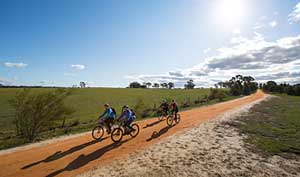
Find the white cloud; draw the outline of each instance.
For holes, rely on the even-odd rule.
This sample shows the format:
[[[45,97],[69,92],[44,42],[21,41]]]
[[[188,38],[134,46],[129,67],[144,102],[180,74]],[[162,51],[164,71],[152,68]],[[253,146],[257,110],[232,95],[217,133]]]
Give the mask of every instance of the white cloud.
[[[234,34],[241,34],[241,33],[240,29],[236,28],[231,32]]]
[[[85,65],[79,64],[73,64],[72,63],[71,68],[78,70],[83,70],[87,67]]]
[[[4,66],[12,68],[23,68],[27,66],[29,65],[22,62],[18,63],[6,62],[5,61]]]
[[[3,85],[11,85],[15,84],[18,79],[16,76],[11,79],[5,78],[0,76],[0,84]]]
[[[289,19],[287,20],[291,23],[290,24],[297,22],[299,22],[300,20],[300,1],[293,9],[293,11],[288,15]]]
[[[255,24],[255,26],[251,29],[255,30],[258,30],[263,28],[263,25],[261,24],[257,24],[259,23]]]
[[[269,25],[273,28],[277,26],[278,24],[275,20],[269,23]]]
[[[264,81],[270,79],[280,82],[284,82],[285,81],[291,83],[300,82],[299,72],[300,54],[300,35],[295,37],[286,37],[272,42],[266,41],[262,35],[256,32],[254,37],[250,39],[240,36],[240,40],[232,40],[231,46],[218,49],[219,53],[218,55],[208,57],[201,63],[191,68],[168,72],[163,74],[150,75],[146,74],[137,76],[127,76],[128,79],[141,81],[162,82],[166,82],[173,81],[177,87],[182,87],[185,82],[190,79],[193,79],[197,85],[206,87],[211,86],[217,82],[226,80],[237,74],[248,75],[254,76],[259,81]]]
[[[208,49],[204,49],[203,52],[205,54],[207,54],[210,50],[211,52],[211,48],[206,48]]]

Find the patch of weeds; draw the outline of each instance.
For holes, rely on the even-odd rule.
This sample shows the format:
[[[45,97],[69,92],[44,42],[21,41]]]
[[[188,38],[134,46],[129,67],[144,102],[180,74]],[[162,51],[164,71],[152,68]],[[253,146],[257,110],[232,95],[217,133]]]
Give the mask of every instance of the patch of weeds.
[[[300,99],[299,97],[283,95],[278,95],[279,97],[272,98],[271,100],[262,102],[262,103],[251,108],[249,112],[239,117],[237,123],[234,124],[234,127],[238,127],[239,131],[243,134],[246,134],[248,138],[244,141],[250,145],[252,151],[258,152],[268,156],[277,154],[278,155],[290,158],[300,158],[300,111],[299,107],[300,103]]]

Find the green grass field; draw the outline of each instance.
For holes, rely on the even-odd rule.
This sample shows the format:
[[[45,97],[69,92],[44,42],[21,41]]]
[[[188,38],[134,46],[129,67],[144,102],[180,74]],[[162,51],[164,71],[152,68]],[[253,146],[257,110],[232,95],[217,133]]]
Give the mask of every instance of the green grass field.
[[[199,98],[203,98],[205,95],[209,95],[210,91],[209,89],[190,89],[192,90],[175,89],[171,90],[167,89],[148,89],[102,88],[88,88],[82,89],[76,88],[78,89],[72,89],[72,93],[66,100],[66,104],[75,109],[75,113],[66,119],[66,124],[70,125],[77,121],[76,125],[67,130],[59,129],[49,132],[42,133],[41,139],[45,139],[51,137],[61,135],[68,133],[73,133],[82,132],[90,129],[95,125],[95,121],[99,115],[103,110],[103,103],[110,103],[117,111],[119,113],[122,106],[126,104],[133,106],[137,104],[138,100],[143,100],[145,107],[150,108],[158,107],[163,99],[175,99],[179,105],[189,100],[192,102]],[[7,101],[13,97],[19,89],[15,88],[0,88],[0,132],[0,149],[1,149],[10,147],[25,143],[15,137],[14,136],[14,132],[13,117],[14,111]],[[35,93],[51,90],[50,88],[36,88],[31,91]],[[207,104],[212,104],[218,101],[216,100],[212,100]],[[201,106],[192,104],[188,109],[192,107]],[[224,100],[232,99],[235,97],[228,97]]]
[[[244,115],[239,119],[242,122],[238,126],[243,134],[249,135],[248,136],[247,142],[256,146],[251,150],[257,151],[265,155],[271,155],[275,154],[287,157],[293,157],[296,155],[300,155],[300,97],[292,96],[282,94],[270,100],[262,102],[260,105],[257,105],[252,108],[249,113]]]

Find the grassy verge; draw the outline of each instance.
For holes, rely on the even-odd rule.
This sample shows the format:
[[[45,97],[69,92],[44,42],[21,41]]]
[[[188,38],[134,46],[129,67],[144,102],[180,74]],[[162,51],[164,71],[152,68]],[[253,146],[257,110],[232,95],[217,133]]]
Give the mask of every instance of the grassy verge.
[[[268,156],[271,155],[278,155],[290,158],[297,157],[297,159],[300,155],[300,97],[291,96],[285,95],[275,95],[277,96],[268,101],[265,101],[260,104],[253,107],[248,114],[242,116],[239,120],[238,127],[242,133],[248,135],[247,142],[255,146],[250,146],[252,150],[263,154]]]

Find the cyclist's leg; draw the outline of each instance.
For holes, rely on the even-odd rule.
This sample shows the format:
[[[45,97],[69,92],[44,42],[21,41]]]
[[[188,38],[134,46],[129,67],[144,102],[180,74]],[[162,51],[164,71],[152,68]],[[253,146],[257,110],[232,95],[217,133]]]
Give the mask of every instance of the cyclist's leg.
[[[107,132],[110,133],[111,131],[110,122],[110,118],[108,118],[104,120],[105,124],[107,128]]]
[[[175,112],[175,119],[177,119],[178,110],[173,111]]]
[[[109,118],[108,123],[108,127],[110,133],[111,131],[111,127],[113,123],[113,118]]]
[[[167,116],[168,114],[168,108],[165,108],[164,111],[164,116]]]
[[[124,126],[130,130],[132,130],[132,127],[130,125],[133,121],[133,119],[129,119],[127,120],[126,120],[124,125],[126,125]]]

